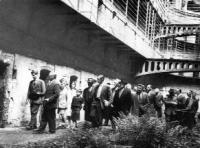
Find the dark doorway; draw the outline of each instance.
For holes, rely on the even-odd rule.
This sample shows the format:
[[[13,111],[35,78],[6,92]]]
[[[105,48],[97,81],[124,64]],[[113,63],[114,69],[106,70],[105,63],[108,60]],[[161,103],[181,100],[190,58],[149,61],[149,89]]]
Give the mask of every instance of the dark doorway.
[[[6,82],[5,81],[5,76],[6,72],[7,64],[3,63],[5,62],[0,61],[0,128],[3,128],[5,125],[5,121],[6,123],[4,116],[5,116],[5,112],[6,108],[5,103],[4,103],[6,98],[5,93]]]

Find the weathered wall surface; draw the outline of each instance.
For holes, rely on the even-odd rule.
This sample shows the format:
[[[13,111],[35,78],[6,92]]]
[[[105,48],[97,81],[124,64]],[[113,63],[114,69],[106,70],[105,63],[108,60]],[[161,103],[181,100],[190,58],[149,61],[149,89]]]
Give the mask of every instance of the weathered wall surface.
[[[40,60],[31,58],[24,56],[16,54],[15,55],[14,61],[15,69],[17,69],[16,77],[12,79],[10,91],[11,91],[10,97],[12,97],[12,99],[10,99],[9,109],[8,118],[8,122],[14,125],[19,125],[23,122],[29,120],[30,116],[30,114],[29,103],[26,103],[28,87],[29,83],[32,79],[32,77],[30,73],[32,68],[40,70],[46,68],[50,69],[54,71],[58,74],[57,79],[58,80],[64,75],[68,76],[69,79],[70,75],[74,75],[78,76],[78,82],[77,87],[80,88],[84,89],[87,85],[87,78],[90,77],[96,78],[96,75],[87,72],[75,70],[75,69],[64,66],[48,64],[49,63]],[[106,78],[106,81],[109,81],[111,79]],[[81,119],[83,119],[83,110],[82,113]]]
[[[21,0],[20,2],[16,0],[4,0],[0,2],[0,49],[5,53],[10,53],[15,57],[14,62],[14,67],[17,71],[16,78],[12,79],[11,97],[13,98],[10,102],[9,108],[8,121],[15,125],[20,125],[21,121],[24,121],[30,118],[29,107],[26,103],[25,104],[29,81],[31,80],[30,69],[34,68],[38,68],[40,69],[45,66],[48,66],[61,75],[64,74],[70,75],[75,73],[79,78],[79,84],[82,88],[86,87],[86,81],[88,77],[96,77],[97,74],[103,74],[109,78],[125,78],[130,81],[132,80],[131,66],[133,70],[134,65],[138,65],[140,63],[131,63],[129,52],[122,52],[109,45],[102,41],[100,37],[96,34],[80,28],[81,16],[71,11],[69,7],[57,0]]]
[[[1,1],[0,10],[0,48],[7,52],[16,53],[43,60],[49,63],[64,65],[77,69],[81,69],[95,74],[102,73],[110,77],[123,77],[131,79],[130,70],[131,63],[130,62],[129,53],[119,54],[117,50],[111,46],[107,46],[95,33],[90,33],[86,30],[80,29],[80,22],[74,23],[74,17],[78,22],[78,18],[77,14],[70,16],[68,11],[69,7],[59,1],[51,0],[23,0],[19,3],[15,0],[10,0],[6,1]]]

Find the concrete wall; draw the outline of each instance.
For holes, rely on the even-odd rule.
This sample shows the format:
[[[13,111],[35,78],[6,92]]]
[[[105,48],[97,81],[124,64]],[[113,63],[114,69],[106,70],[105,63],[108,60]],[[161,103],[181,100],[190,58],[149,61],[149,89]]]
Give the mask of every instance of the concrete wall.
[[[56,0],[21,0],[20,3],[16,0],[8,0],[0,2],[0,48],[2,52],[11,54],[14,58],[14,67],[17,71],[17,77],[11,80],[12,85],[10,90],[12,99],[10,101],[8,117],[8,121],[14,125],[20,125],[22,121],[26,121],[30,118],[29,106],[25,103],[29,81],[31,80],[30,69],[35,68],[40,69],[46,65],[61,75],[64,74],[70,75],[75,73],[79,78],[79,84],[82,88],[86,87],[86,81],[88,77],[96,77],[97,74],[104,74],[107,78],[107,80],[114,78],[124,78],[127,80],[132,81],[132,76],[131,69],[141,63],[132,63],[130,57],[130,52],[122,52],[114,47],[106,44],[101,39],[97,34],[81,29],[79,21],[84,20],[81,15],[75,13],[67,6],[61,2]]]
[[[59,1],[51,0],[23,0],[19,3],[15,0],[9,0],[7,1],[2,1],[0,7],[0,48],[9,53],[16,53],[30,57],[44,60],[49,63],[64,65],[78,69],[80,69],[97,74],[102,73],[110,77],[123,77],[131,79],[130,74],[130,67],[131,65],[128,52],[119,55],[117,49],[107,45],[101,41],[98,35],[90,33],[86,30],[81,30],[78,22],[76,25],[72,20],[78,16],[67,15],[69,7]]]
[[[123,42],[127,45],[133,50],[137,52],[147,58],[159,58],[161,57],[160,53],[154,50],[153,49],[150,45],[149,41],[141,31],[130,21],[127,18],[118,8],[114,6],[110,0],[103,0],[103,4],[99,8],[98,5],[98,0],[62,0],[63,2],[81,14],[87,18],[92,22],[96,24],[108,32],[115,37]],[[116,14],[113,18],[113,12],[117,13]]]
[[[78,80],[77,87],[83,89],[87,87],[87,80],[90,76],[91,77],[96,79],[96,75],[95,75],[91,73],[80,70],[76,70],[72,68],[64,66],[50,64],[44,61],[27,57],[22,55],[16,54],[15,53],[14,63],[15,67],[17,70],[16,78],[13,78],[11,84],[10,93],[11,91],[10,97],[11,97],[9,106],[8,115],[8,123],[9,123],[15,126],[18,126],[25,122],[29,120],[30,116],[30,113],[29,104],[26,103],[28,87],[29,83],[32,79],[32,77],[30,73],[32,68],[40,70],[44,68],[48,68],[57,73],[57,80],[59,80],[63,75],[67,75],[69,79],[70,75],[74,75],[78,76]],[[113,81],[111,80],[113,79],[107,78],[106,77],[105,82]],[[83,118],[84,113],[82,109],[81,116],[81,120],[85,119]]]

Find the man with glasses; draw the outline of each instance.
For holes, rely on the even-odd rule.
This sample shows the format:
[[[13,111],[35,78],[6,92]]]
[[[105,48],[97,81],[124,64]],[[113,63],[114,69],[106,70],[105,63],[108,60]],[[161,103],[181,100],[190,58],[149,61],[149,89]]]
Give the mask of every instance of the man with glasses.
[[[25,128],[28,130],[36,129],[37,127],[37,115],[39,108],[42,103],[42,99],[44,95],[46,90],[44,81],[38,78],[38,72],[37,70],[33,70],[32,69],[31,74],[33,78],[34,79],[30,81],[29,85],[27,98],[27,102],[30,102],[30,109],[31,115],[31,119],[28,126]]]

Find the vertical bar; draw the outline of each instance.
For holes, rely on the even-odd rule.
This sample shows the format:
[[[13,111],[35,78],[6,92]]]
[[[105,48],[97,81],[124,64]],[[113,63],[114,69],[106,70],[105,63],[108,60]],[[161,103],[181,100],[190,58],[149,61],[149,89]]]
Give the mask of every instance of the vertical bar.
[[[140,0],[138,0],[137,11],[136,26],[137,27],[138,27],[138,23],[139,15],[140,4]]]
[[[160,52],[160,44],[161,40],[160,42],[161,38],[159,36],[158,43],[158,47]],[[159,31],[161,31],[162,24],[160,23],[159,27]],[[159,35],[159,34],[158,33],[158,35]]]
[[[149,2],[147,2],[147,10],[146,19],[145,32],[145,36],[147,36],[148,24],[149,10]]]
[[[80,0],[78,0],[77,5],[77,10],[79,11],[80,4]]]
[[[150,25],[151,21],[150,23],[151,17],[152,13],[151,15],[152,7],[153,6],[149,5],[150,9],[149,10],[149,15],[148,26],[147,30],[148,28],[147,32],[148,30],[147,34],[148,32],[147,36],[148,34],[148,38],[150,38],[149,33],[150,31],[149,30],[151,26]]]
[[[126,0],[126,6],[125,15],[127,18],[128,14],[128,8],[129,0]]]
[[[155,15],[155,11],[153,9],[152,19],[151,30],[151,34],[150,38],[151,44],[152,45],[153,34],[154,28],[154,23]]]

